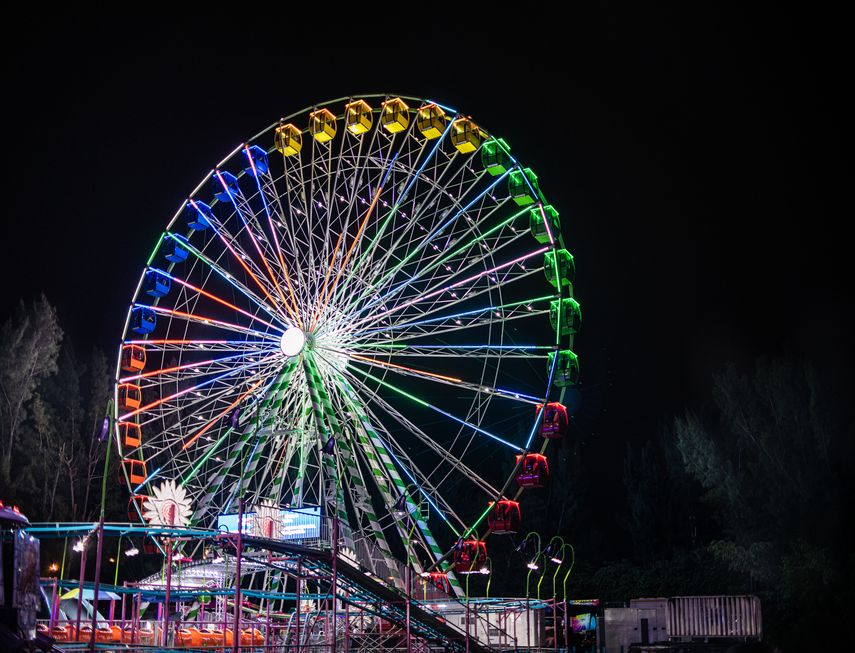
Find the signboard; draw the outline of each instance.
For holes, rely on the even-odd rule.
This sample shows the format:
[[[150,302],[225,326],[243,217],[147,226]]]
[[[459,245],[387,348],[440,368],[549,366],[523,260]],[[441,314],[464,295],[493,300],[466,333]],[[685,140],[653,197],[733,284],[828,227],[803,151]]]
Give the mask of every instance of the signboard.
[[[310,506],[297,509],[280,509],[275,516],[270,518],[266,524],[253,512],[244,513],[243,518],[242,529],[244,534],[286,540],[302,540],[317,539],[321,537],[321,521],[320,506]],[[219,530],[225,530],[229,532],[238,532],[238,514],[223,514],[218,517],[217,526]]]

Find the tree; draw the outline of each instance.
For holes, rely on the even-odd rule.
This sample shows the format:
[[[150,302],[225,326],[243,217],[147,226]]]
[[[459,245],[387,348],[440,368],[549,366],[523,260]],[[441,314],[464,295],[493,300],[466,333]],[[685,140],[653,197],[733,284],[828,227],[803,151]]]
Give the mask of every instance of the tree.
[[[63,334],[57,320],[56,311],[42,295],[29,306],[21,302],[14,315],[5,322],[0,330],[0,441],[4,445],[0,460],[0,489],[9,487],[12,458],[21,428],[27,418],[36,391],[40,382],[57,371],[57,359]]]

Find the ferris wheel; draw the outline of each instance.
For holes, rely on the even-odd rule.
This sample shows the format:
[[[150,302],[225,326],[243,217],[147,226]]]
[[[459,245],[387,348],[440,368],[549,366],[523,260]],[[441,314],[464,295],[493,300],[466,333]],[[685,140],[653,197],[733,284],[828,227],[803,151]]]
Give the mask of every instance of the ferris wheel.
[[[380,556],[391,559],[404,545],[418,568],[437,568],[459,589],[454,573],[470,572],[484,556],[483,536],[520,528],[519,493],[548,483],[548,443],[568,427],[562,389],[576,381],[578,366],[571,342],[580,322],[580,307],[573,297],[573,257],[563,246],[558,213],[541,194],[535,174],[516,160],[507,144],[467,116],[436,102],[403,97],[364,96],[330,101],[283,118],[235,149],[208,173],[169,222],[144,267],[128,311],[115,377],[115,438],[122,458],[120,474],[130,490],[132,513],[150,515],[152,497],[178,491],[185,502],[171,514],[199,526],[215,525],[219,515],[236,511],[239,498],[259,514],[312,507],[345,526],[354,543],[372,541]]]

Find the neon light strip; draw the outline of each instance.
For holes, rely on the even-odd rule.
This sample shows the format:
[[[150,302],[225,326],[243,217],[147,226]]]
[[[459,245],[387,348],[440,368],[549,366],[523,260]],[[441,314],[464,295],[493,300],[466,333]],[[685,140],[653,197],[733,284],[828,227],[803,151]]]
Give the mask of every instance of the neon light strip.
[[[373,288],[378,288],[383,286],[388,279],[392,277],[395,273],[406,265],[410,260],[414,256],[429,243],[447,227],[479,200],[491,191],[510,172],[506,171],[491,184],[474,198],[462,209],[456,213],[447,221],[424,239],[406,256],[393,268],[385,273],[378,282],[372,285]],[[364,292],[358,300],[365,296]]]
[[[555,299],[558,295],[552,294],[528,300],[519,301],[501,305],[484,307],[446,316],[442,316],[438,317],[375,329],[359,331],[355,334],[370,334],[382,332],[395,329],[405,328],[462,317],[475,314],[503,309],[511,308],[522,305],[535,303],[539,301]]]
[[[220,298],[215,295],[195,286],[184,280],[174,276],[167,272],[156,268],[149,268],[149,269],[169,277],[173,281],[217,302],[269,327],[284,334],[284,329],[276,326],[236,306],[225,300]]]
[[[160,467],[155,470],[140,484],[133,490],[133,494],[137,494],[141,489],[157,476],[157,474],[163,469]]]
[[[238,331],[250,333],[254,335],[269,339],[275,340],[277,338],[269,334],[235,324],[207,317],[152,305],[134,304],[134,307],[146,308],[162,314],[173,315],[179,317],[188,319],[206,324],[211,324]]]
[[[373,428],[373,437],[376,437],[383,445],[387,453],[397,464],[399,468],[413,483],[418,490],[448,525],[455,534],[459,536],[459,534],[452,523],[431,497],[427,494],[420,484],[409,470],[394,453],[392,447],[381,438],[376,428]],[[347,394],[346,382],[342,379],[337,379],[336,381],[342,391]],[[338,377],[341,377],[341,372],[337,370]]]
[[[441,375],[400,365],[381,361],[361,356],[353,353],[339,352],[347,354],[350,357],[359,360],[386,367],[398,369],[430,377],[455,383],[462,383],[461,379]]]
[[[375,344],[365,344],[364,347],[369,347],[387,349],[410,349],[414,350],[429,349],[487,349],[506,350],[521,349],[525,350],[540,349],[544,349],[555,350],[555,345],[455,345],[410,345],[387,343],[377,343]]]
[[[239,367],[200,383],[192,387],[185,389],[136,409],[119,417],[119,421],[123,421],[133,416],[169,401],[212,384],[217,381],[237,373],[267,363],[278,354],[273,354],[245,366]]]
[[[201,467],[216,451],[231,433],[233,429],[230,426],[211,447],[207,449],[205,453],[188,473],[181,480],[180,482],[183,487],[191,479],[192,479]],[[263,389],[260,395],[266,394],[274,384],[277,381],[274,379]]]
[[[324,281],[322,287],[321,296],[325,297],[328,285],[329,277],[335,264],[335,258],[344,236],[345,231],[343,229],[339,235],[326,272],[324,276]],[[320,305],[317,305],[311,319],[310,325],[310,330],[312,330],[318,317],[318,313],[322,310]]]
[[[543,402],[542,398],[529,395],[521,392],[495,387],[489,387],[484,385],[466,381],[452,377],[448,377],[404,366],[372,359],[354,354],[350,352],[325,347],[321,348],[372,364],[399,369],[420,376],[430,377],[458,384],[462,384],[463,387],[480,394],[490,394],[498,396],[506,396],[509,398],[521,399],[526,399],[532,402]]]
[[[427,164],[432,158],[450,130],[453,124],[453,120],[448,123],[443,134],[437,139],[435,144],[422,163],[412,176],[410,182],[395,203],[390,211],[389,215],[381,226],[371,243],[353,269],[354,274],[360,268],[363,261],[373,250],[379,240],[385,232],[387,226],[394,216],[401,205],[406,199],[412,186],[418,179]]]
[[[270,306],[277,308],[277,303],[269,293],[257,277],[236,252],[220,230],[214,225],[212,220],[211,226],[225,246],[228,250],[259,287],[270,302]],[[192,206],[198,210],[195,201],[189,200]]]
[[[221,184],[228,195],[248,234],[272,281],[283,303],[290,313],[291,308],[288,304],[276,279],[262,251],[255,238],[252,230],[250,226],[239,207],[237,202],[236,197],[228,187],[223,178],[220,170],[216,169],[215,173]],[[299,321],[298,317],[294,312],[291,316]]]
[[[548,401],[550,390],[552,386],[555,371],[560,352],[556,350],[553,362],[550,372],[545,396],[541,405],[536,414],[535,420],[526,443],[525,450],[528,451],[537,429],[540,422],[545,405]]]
[[[225,361],[248,356],[256,355],[259,353],[254,351],[215,359],[211,359],[203,361],[174,366],[126,377],[120,378],[118,382],[123,383],[177,371],[194,368],[208,364]]]
[[[124,340],[122,344],[135,344],[139,345],[154,344],[174,344],[178,345],[197,344],[217,344],[240,345],[259,345],[268,346],[271,344],[267,341],[226,340],[193,340],[171,339],[155,339],[147,340],[144,339],[140,340]]]
[[[381,182],[369,206],[357,232],[354,239],[349,247],[332,285],[323,298],[323,306],[320,312],[321,316],[324,312],[330,295],[334,293],[340,278],[346,267],[355,246],[359,240],[376,205],[382,192],[384,186],[388,179],[399,153],[397,151],[388,167],[384,178]],[[314,329],[314,322],[311,328]]]
[[[476,280],[483,276],[491,274],[534,256],[541,254],[547,251],[550,247],[543,247],[529,253],[490,269],[489,269],[445,287],[441,288],[398,305],[382,313],[364,318],[355,322],[353,326],[358,325],[367,321],[376,321],[392,313],[435,296],[454,289],[462,285]]]
[[[186,239],[171,232],[167,232],[167,236],[182,246],[187,248],[196,258],[202,261],[222,278],[240,292],[243,296],[247,297],[274,319],[287,326],[287,322],[283,321],[281,316],[258,298],[234,279],[231,274],[220,268],[219,266],[189,243]]]
[[[543,221],[546,229],[550,244],[554,246],[555,243],[552,232],[551,227],[549,224],[542,202],[538,202],[538,208],[542,216]],[[560,280],[559,283],[560,286]]]
[[[422,406],[427,407],[446,416],[453,420],[506,446],[517,452],[524,453],[522,448],[507,441],[477,426],[459,418],[403,390],[356,367],[352,367],[351,369],[366,377],[371,379],[392,390],[403,396],[408,398]]]
[[[360,309],[360,312],[363,312],[372,306],[384,302],[390,297],[417,279],[423,276],[474,245],[474,244],[483,240],[514,221],[525,213],[528,209],[522,209],[508,218],[452,252],[430,264],[408,279],[392,289],[382,296]]]
[[[268,203],[260,183],[260,179],[251,154],[247,144],[245,147],[246,154],[252,168],[257,187],[267,216],[270,229],[275,245],[280,265],[284,274],[291,298],[294,310],[297,315],[300,328],[304,329],[303,321],[299,311],[295,293],[290,278],[287,267],[283,259],[281,247],[279,243],[277,232],[274,226]]]
[[[182,451],[186,450],[189,447],[203,435],[218,421],[239,404],[245,397],[251,393],[262,384],[263,380],[259,380],[246,391],[242,394],[232,403],[193,435],[182,447]]]

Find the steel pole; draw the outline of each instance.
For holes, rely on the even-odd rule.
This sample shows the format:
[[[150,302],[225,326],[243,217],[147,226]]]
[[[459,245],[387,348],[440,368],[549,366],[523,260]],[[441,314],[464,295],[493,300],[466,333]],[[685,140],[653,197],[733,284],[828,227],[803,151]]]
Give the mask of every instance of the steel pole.
[[[163,626],[163,631],[161,641],[164,647],[168,646],[169,622],[169,608],[171,585],[171,578],[172,556],[173,549],[172,540],[168,538],[166,548],[167,559],[166,562],[166,581],[164,603]]]
[[[337,571],[338,549],[338,532],[337,501],[338,494],[336,491],[336,512],[333,517],[333,538],[332,549],[333,553],[332,564],[332,626],[331,628],[332,632],[331,653],[336,653],[336,632],[337,610]]]
[[[235,608],[233,632],[233,653],[238,653],[239,647],[240,620],[241,614],[241,574],[242,542],[242,532],[244,505],[242,496],[238,503],[239,508],[238,519],[238,528],[236,550],[235,585]]]
[[[78,594],[76,622],[75,627],[75,641],[80,641],[80,628],[82,608],[83,590],[85,571],[86,549],[84,540],[83,548],[81,555],[81,559]]]
[[[97,533],[97,541],[95,571],[92,606],[92,611],[91,630],[89,644],[89,651],[94,653],[97,625],[97,609],[100,584],[101,561],[103,549],[103,538],[104,512],[102,509],[99,521]]]
[[[300,619],[301,617],[301,586],[302,564],[302,558],[298,558],[296,584],[297,582],[296,591],[296,639],[297,651],[299,651],[301,644]]]
[[[406,598],[407,602],[406,611],[406,625],[407,653],[412,653],[411,628],[411,594],[412,572],[412,568],[408,561],[406,568]]]

